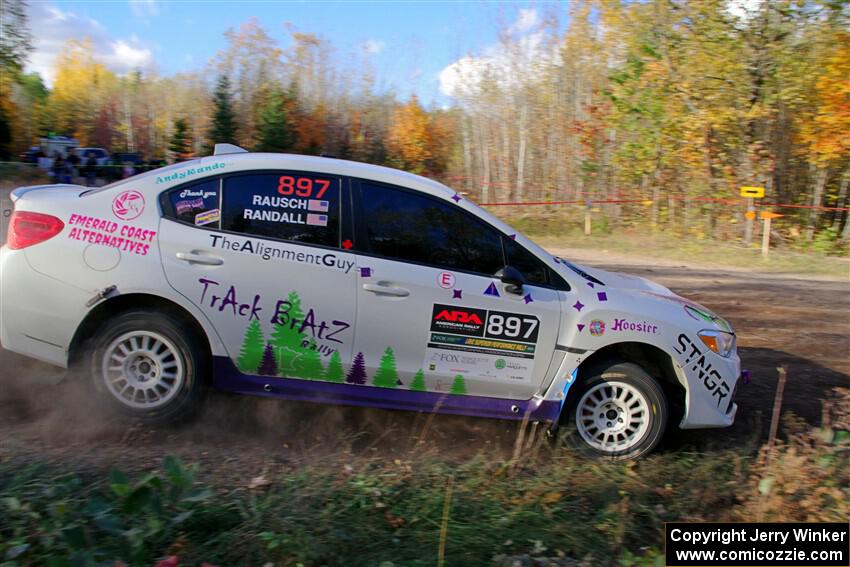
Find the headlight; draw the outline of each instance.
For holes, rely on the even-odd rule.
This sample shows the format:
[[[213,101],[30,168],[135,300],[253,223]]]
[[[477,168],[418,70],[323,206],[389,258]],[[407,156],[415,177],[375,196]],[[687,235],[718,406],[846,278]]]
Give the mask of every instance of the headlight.
[[[717,330],[703,330],[698,333],[698,336],[707,347],[714,352],[724,357],[728,357],[735,348],[735,334]]]
[[[697,320],[702,320],[716,325],[726,331],[732,331],[731,327],[728,322],[722,318],[707,311],[689,305],[685,305],[685,310],[688,315]]]

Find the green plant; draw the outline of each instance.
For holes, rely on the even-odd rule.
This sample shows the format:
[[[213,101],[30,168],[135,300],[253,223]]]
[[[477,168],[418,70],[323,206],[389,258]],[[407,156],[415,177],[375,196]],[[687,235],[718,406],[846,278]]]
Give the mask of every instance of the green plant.
[[[0,556],[10,561],[9,565],[34,563],[54,566],[73,565],[93,565],[118,559],[138,563],[148,561],[174,542],[211,497],[210,489],[194,486],[195,467],[185,467],[175,457],[165,457],[164,475],[149,473],[132,483],[123,472],[112,470],[106,487],[93,487],[76,475],[42,478],[38,467],[29,467],[12,477],[11,481],[2,487],[0,502],[4,518],[0,540]]]

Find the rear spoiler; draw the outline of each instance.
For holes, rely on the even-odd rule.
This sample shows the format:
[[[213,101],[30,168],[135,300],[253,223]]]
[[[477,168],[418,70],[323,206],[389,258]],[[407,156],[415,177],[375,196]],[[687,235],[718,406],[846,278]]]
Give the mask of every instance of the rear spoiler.
[[[26,194],[32,191],[40,189],[61,187],[78,188],[86,188],[82,186],[70,184],[47,184],[45,185],[30,186],[15,188],[10,194],[10,198],[13,204],[14,203]]]

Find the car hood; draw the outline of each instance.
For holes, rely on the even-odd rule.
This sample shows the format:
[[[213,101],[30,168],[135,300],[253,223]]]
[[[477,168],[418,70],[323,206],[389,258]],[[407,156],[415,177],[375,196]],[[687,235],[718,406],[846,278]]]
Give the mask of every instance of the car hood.
[[[645,278],[624,273],[608,271],[600,269],[577,264],[560,259],[559,263],[589,282],[610,288],[625,291],[650,291],[656,294],[676,296],[669,289],[664,286]]]
[[[644,299],[648,298],[657,301],[673,303],[692,308],[685,311],[691,318],[713,324],[719,329],[731,332],[732,328],[727,321],[699,303],[677,295],[668,288],[651,280],[641,277],[617,272],[613,272],[571,263],[562,259],[557,259],[560,265],[578,275],[600,289],[614,289],[623,294],[638,296]]]

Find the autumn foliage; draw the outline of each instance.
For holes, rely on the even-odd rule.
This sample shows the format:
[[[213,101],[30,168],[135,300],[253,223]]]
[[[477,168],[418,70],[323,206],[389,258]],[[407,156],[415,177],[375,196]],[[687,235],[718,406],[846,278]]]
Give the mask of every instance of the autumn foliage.
[[[611,226],[637,225],[695,235],[742,238],[745,207],[737,195],[740,185],[765,186],[768,202],[809,207],[790,210],[776,226],[792,237],[796,226],[804,226],[809,239],[818,231],[833,239],[850,237],[847,209],[850,204],[850,39],[847,6],[825,0],[783,0],[731,3],[726,0],[657,0],[642,2],[581,1],[536,9],[543,14],[529,30],[505,25],[497,43],[461,59],[444,71],[457,74],[450,90],[428,102],[381,88],[369,60],[353,65],[322,36],[288,27],[291,42],[282,48],[255,17],[224,34],[227,44],[203,70],[164,77],[146,69],[119,76],[103,65],[86,39],[70,41],[55,63],[55,80],[48,90],[39,76],[20,72],[27,49],[11,50],[0,90],[0,151],[17,156],[48,133],[75,136],[83,146],[140,152],[147,158],[181,159],[204,154],[216,142],[231,141],[251,150],[322,154],[387,165],[439,178],[478,201],[564,201],[597,204]]]

